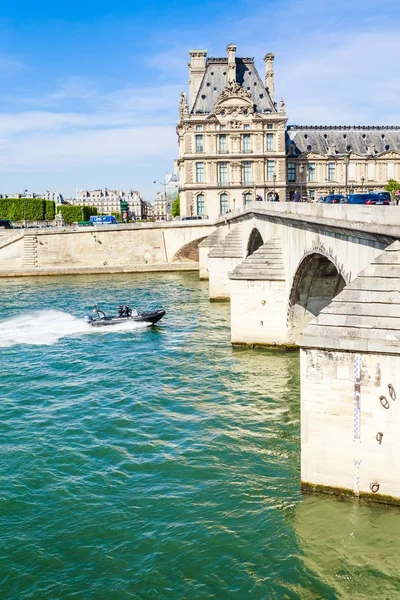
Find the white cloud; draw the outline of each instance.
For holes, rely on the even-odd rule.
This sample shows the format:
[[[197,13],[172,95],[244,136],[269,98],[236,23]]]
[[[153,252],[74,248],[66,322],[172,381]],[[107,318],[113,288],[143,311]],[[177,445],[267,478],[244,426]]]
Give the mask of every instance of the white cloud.
[[[131,127],[97,130],[89,129],[68,133],[51,134],[37,133],[10,139],[0,154],[0,171],[20,171],[62,169],[66,166],[81,166],[89,165],[94,166],[131,164],[135,161],[153,157],[174,155],[176,144],[176,136],[174,128],[161,127]]]

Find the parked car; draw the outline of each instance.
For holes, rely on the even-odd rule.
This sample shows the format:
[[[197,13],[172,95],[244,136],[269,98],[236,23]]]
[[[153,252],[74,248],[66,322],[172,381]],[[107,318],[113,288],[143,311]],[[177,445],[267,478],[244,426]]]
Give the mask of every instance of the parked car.
[[[374,192],[380,199],[380,201],[377,201],[376,204],[380,204],[389,205],[392,203],[391,195],[390,192],[386,191],[377,191],[379,192]]]
[[[384,202],[381,197],[374,193],[362,193],[358,194],[349,194],[347,202],[349,204],[363,204],[370,205],[383,204]]]
[[[0,228],[9,229],[14,228],[14,224],[9,220],[0,220]]]
[[[324,202],[327,203],[334,204],[345,203],[346,201],[346,197],[341,194],[332,194],[327,196],[326,195]]]

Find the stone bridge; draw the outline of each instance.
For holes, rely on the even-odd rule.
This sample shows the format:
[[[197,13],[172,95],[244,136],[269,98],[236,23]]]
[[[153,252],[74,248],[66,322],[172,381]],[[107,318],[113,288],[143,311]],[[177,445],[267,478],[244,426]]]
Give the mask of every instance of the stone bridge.
[[[331,302],[334,297],[395,240],[400,239],[399,210],[396,206],[362,206],[282,203],[254,204],[245,211],[239,210],[216,223],[215,232],[200,244],[200,277],[209,279],[209,294],[212,301],[231,300],[232,343],[256,345],[292,345],[310,320]]]
[[[10,276],[39,274],[125,272],[141,270],[198,269],[199,243],[207,237],[215,228],[215,222],[210,220],[202,221],[182,221],[95,226],[87,227],[67,227],[27,229],[23,230],[0,230],[0,276]]]
[[[300,346],[301,384],[301,479],[303,488],[356,496],[385,503],[400,503],[400,245],[399,207],[394,206],[308,205],[291,203],[251,206],[244,212],[238,212],[217,223],[216,230],[200,244],[200,266],[202,278],[209,277],[210,300],[231,299],[231,334],[233,344]]]

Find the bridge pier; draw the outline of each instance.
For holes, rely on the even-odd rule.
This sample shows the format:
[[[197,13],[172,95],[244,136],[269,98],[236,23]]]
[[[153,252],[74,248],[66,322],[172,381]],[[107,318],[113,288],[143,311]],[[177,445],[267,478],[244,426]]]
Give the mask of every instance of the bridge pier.
[[[240,226],[236,226],[217,245],[212,248],[208,255],[209,279],[209,296],[211,301],[225,301],[230,299],[231,295],[229,278],[228,274],[244,259],[245,255],[243,247],[242,234],[242,230]]]
[[[400,242],[394,242],[336,297],[305,330],[300,340],[301,351],[301,479],[303,488],[358,496],[386,503],[400,503],[400,255]]]
[[[272,240],[262,246],[242,262],[229,274],[231,289],[231,340],[233,345],[251,345],[262,346],[289,345],[289,330],[287,324],[287,309],[285,275],[281,248],[278,240]]]

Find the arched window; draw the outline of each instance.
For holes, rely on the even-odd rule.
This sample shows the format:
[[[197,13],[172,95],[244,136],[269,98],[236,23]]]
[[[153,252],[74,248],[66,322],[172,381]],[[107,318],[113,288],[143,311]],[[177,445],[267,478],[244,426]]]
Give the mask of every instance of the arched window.
[[[197,215],[201,216],[205,216],[205,199],[203,194],[199,194],[198,196],[197,194]]]
[[[220,196],[220,214],[223,215],[227,213],[228,211],[228,194],[226,193],[222,193]]]
[[[246,206],[252,202],[252,197],[251,193],[247,192],[246,194],[245,192],[243,196],[244,200],[244,206]]]

